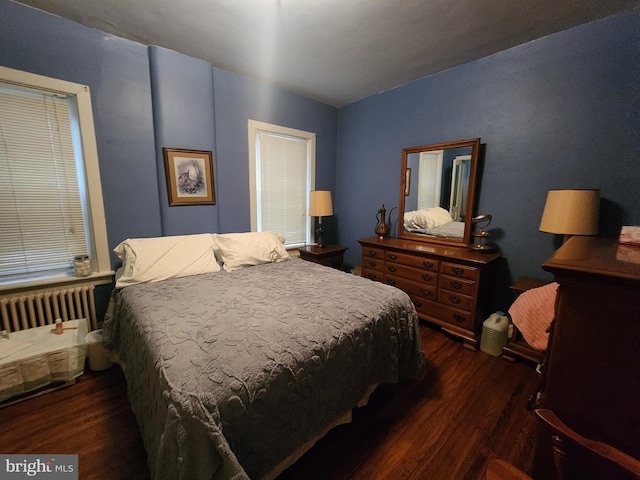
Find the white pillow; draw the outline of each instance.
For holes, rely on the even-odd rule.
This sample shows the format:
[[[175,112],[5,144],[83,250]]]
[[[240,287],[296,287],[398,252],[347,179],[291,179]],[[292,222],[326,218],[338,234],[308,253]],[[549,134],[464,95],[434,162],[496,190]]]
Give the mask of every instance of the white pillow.
[[[414,212],[412,220],[414,224],[427,230],[444,225],[453,221],[448,211],[440,207],[435,207],[419,210]]]
[[[220,267],[215,258],[212,234],[197,234],[191,235],[128,239],[122,242],[113,250],[123,262],[122,275],[116,279],[116,288],[120,288],[138,283],[153,282],[173,278],[219,271]]]
[[[223,265],[224,271],[233,271],[244,267],[266,263],[272,263],[284,261],[290,258],[289,254],[284,246],[284,242],[285,238],[280,234],[273,232],[248,232],[244,233],[214,234],[215,253],[217,258]]]

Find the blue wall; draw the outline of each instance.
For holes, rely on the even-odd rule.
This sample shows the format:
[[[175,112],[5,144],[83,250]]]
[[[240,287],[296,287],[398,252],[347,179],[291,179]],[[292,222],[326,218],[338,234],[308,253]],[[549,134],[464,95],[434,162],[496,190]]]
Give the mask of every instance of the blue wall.
[[[640,174],[640,8],[630,13],[577,27],[420,80],[400,88],[370,97],[340,110],[337,170],[337,214],[340,218],[340,241],[350,247],[345,261],[359,265],[360,249],[356,239],[374,235],[376,211],[383,202],[388,210],[399,202],[401,148],[405,147],[480,137],[484,152],[477,212],[493,214],[490,237],[504,256],[495,290],[496,307],[508,307],[510,282],[524,275],[551,278],[540,267],[559,245],[553,235],[539,232],[538,227],[548,190],[560,188],[600,188],[602,197],[600,235],[616,237],[622,224],[640,224],[639,194]]]
[[[7,0],[0,0],[0,65],[86,84],[91,87],[109,242],[112,247],[126,238],[212,231],[247,231],[250,227],[248,180],[247,119],[253,119],[317,133],[316,188],[333,190],[335,215],[325,220],[325,239],[349,246],[345,260],[350,265],[360,264],[360,249],[356,239],[374,234],[376,210],[384,203],[388,211],[399,203],[400,151],[404,147],[481,137],[484,153],[477,212],[493,214],[492,239],[505,257],[495,289],[498,307],[506,296],[508,283],[522,275],[546,277],[540,266],[558,245],[554,236],[537,231],[547,191],[553,188],[601,188],[603,196],[601,234],[615,236],[622,224],[640,224],[638,185],[640,181],[640,10],[577,27],[497,54],[363,100],[340,110],[211,66],[205,62],[166,49],[146,46],[109,35]],[[162,146],[213,150],[216,206],[167,207]]]
[[[248,190],[248,118],[317,133],[316,188],[334,189],[335,181],[337,109],[246,78],[213,68],[206,62],[159,47],[149,47],[104,33],[8,0],[0,0],[0,65],[89,85],[91,89],[109,243],[112,248],[125,238],[219,231],[246,231],[250,229]],[[214,177],[217,205],[168,207],[162,147],[212,150],[214,154]],[[112,255],[114,266],[118,264],[116,257]]]
[[[90,86],[109,243],[113,247],[126,238],[156,236],[161,234],[160,212],[155,162],[154,127],[152,115],[150,74],[147,47],[100,32],[19,4],[1,0],[0,5],[0,65]]]
[[[186,233],[198,233],[219,232],[219,207],[210,205],[169,206],[163,151],[163,147],[196,150],[214,151],[215,137],[213,85],[213,71],[211,65],[206,62],[159,47],[149,47],[155,133],[157,176],[162,226],[162,235],[178,235]],[[217,177],[216,158],[213,157],[214,191],[216,191]]]
[[[335,181],[337,109],[212,67],[208,63],[160,47],[149,47],[104,33],[8,0],[0,0],[0,65],[89,85],[91,92],[109,244],[112,249],[125,238],[208,232],[246,231],[250,229],[248,193],[248,137],[247,122],[249,118],[317,133],[316,188],[334,189]],[[217,205],[168,207],[162,147],[213,150]],[[105,310],[110,289],[101,289],[97,297],[99,315]],[[112,254],[113,267],[120,265],[117,257]]]
[[[214,69],[214,84],[216,131],[216,154],[218,158],[218,168],[220,200],[220,229],[226,232],[250,230],[248,139],[248,119],[265,122],[316,133],[316,189],[334,190],[336,178],[337,109],[255,81],[220,69]],[[327,219],[325,241],[337,241],[337,236],[334,229],[331,236],[332,219]]]

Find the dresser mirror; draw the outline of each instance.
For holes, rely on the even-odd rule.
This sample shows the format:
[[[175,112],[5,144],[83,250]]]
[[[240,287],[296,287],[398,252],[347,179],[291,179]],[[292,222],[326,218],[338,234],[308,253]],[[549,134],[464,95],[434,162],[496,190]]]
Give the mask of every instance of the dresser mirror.
[[[480,138],[408,148],[402,149],[401,183],[398,221],[399,227],[399,238],[431,243],[465,246],[470,244],[474,211],[475,191]]]

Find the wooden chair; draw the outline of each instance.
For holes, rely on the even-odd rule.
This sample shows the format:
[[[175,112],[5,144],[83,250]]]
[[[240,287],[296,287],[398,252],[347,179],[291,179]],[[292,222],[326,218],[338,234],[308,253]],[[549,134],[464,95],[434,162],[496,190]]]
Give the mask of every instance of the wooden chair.
[[[640,480],[640,460],[636,459],[605,443],[589,439],[577,433],[561,421],[550,409],[538,409],[534,411],[539,419],[549,427],[552,437],[554,462],[556,470],[556,479],[561,480],[613,479],[620,480],[632,479]],[[531,478],[511,465],[499,459],[495,459],[489,463],[486,474],[486,480],[531,480]]]

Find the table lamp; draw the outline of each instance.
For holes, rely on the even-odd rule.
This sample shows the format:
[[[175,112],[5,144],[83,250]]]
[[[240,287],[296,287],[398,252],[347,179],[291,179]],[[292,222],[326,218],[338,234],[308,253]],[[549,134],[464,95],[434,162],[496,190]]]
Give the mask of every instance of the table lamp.
[[[322,248],[324,245],[322,238],[323,231],[322,228],[322,217],[327,216],[332,216],[333,212],[331,196],[331,192],[324,190],[310,191],[309,208],[309,216],[318,217],[318,228],[316,231],[316,242],[318,247]]]
[[[600,190],[549,190],[539,229],[543,232],[564,235],[563,244],[571,235],[596,235],[598,231]]]

